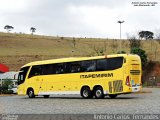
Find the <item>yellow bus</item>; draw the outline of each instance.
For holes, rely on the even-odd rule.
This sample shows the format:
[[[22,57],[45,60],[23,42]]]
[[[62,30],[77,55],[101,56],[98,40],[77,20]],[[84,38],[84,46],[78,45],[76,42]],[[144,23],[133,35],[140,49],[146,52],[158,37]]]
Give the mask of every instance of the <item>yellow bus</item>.
[[[57,94],[80,94],[84,98],[104,98],[105,95],[107,95],[111,98],[114,98],[121,94],[126,94],[140,91],[142,87],[141,86],[141,76],[142,72],[141,67],[141,61],[139,55],[125,54],[117,54],[113,55],[102,56],[90,57],[79,57],[65,58],[49,60],[38,61],[29,63],[21,67],[18,78],[18,95],[28,95],[30,99],[36,96],[43,96],[47,99],[50,95]]]

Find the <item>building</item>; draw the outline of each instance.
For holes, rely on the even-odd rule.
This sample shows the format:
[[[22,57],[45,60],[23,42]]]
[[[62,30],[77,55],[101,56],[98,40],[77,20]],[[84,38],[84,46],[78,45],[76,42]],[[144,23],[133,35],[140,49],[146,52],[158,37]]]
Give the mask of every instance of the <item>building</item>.
[[[0,75],[2,73],[9,72],[9,68],[3,64],[0,64]]]
[[[8,86],[10,88],[7,90],[11,90],[14,92],[12,93],[17,93],[17,86],[18,72],[10,71],[9,72],[9,68],[3,64],[0,64],[0,87],[3,85],[4,81],[9,79],[10,80],[12,81],[12,85]]]
[[[13,82],[12,85],[13,87],[17,87],[17,86],[18,72],[10,71],[11,72],[6,72],[1,74],[1,81],[3,82],[8,79],[12,81]]]
[[[0,87],[2,84],[2,80],[3,78],[2,77],[5,72],[9,72],[9,68],[3,64],[0,64]]]

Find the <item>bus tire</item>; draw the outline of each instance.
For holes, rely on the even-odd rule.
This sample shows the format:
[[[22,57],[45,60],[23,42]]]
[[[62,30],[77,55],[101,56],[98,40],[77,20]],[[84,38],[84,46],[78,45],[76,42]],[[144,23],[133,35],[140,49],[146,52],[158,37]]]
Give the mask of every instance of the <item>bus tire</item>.
[[[86,99],[91,98],[93,97],[92,92],[89,87],[83,87],[81,91],[81,96]]]
[[[104,95],[102,87],[96,87],[94,90],[94,95],[96,99],[100,99],[104,98]]]
[[[111,99],[115,99],[117,96],[117,94],[111,94],[109,96]]]
[[[29,98],[35,98],[34,91],[32,88],[29,88],[27,92]]]
[[[50,95],[44,95],[44,98],[49,98]]]

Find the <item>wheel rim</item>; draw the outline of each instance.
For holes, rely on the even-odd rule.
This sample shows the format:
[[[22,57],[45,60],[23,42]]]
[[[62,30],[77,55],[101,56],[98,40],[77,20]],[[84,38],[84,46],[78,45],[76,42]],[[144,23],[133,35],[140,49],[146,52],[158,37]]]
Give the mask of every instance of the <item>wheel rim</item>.
[[[89,94],[87,90],[84,90],[83,92],[83,96],[86,97],[90,96],[87,94]]]
[[[29,97],[32,97],[33,95],[33,91],[29,91]]]
[[[99,97],[102,95],[102,91],[100,90],[96,90],[96,96]]]

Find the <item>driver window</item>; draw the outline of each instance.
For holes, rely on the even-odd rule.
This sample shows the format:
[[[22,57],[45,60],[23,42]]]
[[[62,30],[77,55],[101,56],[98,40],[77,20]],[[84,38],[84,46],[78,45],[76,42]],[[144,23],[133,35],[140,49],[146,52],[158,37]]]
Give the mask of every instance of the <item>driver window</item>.
[[[30,74],[29,72],[29,77],[28,78],[34,77],[35,76],[42,75],[42,67],[40,66],[33,66],[31,69]]]

